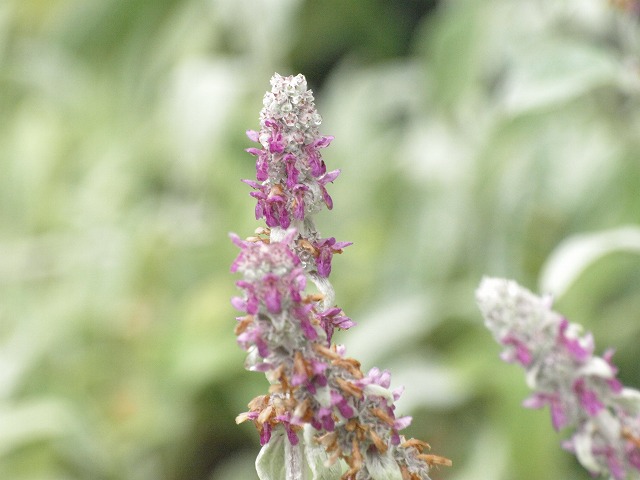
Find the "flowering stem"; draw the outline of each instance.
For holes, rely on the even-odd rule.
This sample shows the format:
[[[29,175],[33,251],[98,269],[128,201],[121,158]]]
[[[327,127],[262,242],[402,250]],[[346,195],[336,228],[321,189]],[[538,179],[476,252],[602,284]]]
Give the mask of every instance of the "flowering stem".
[[[293,445],[289,442],[285,442],[285,472],[286,476],[285,480],[306,480],[306,477],[303,458],[302,446],[301,444]]]
[[[511,280],[484,278],[476,294],[487,327],[504,347],[503,360],[520,364],[526,371],[527,384],[535,391],[522,405],[531,408],[549,406],[553,427],[558,430],[571,426],[575,431],[572,437],[562,444],[565,449],[574,453],[583,466],[594,475],[606,475],[616,480],[621,480],[640,471],[640,392],[623,386],[617,378],[617,369],[612,362],[613,350],[607,350],[602,357],[594,355],[594,341],[591,333],[583,333],[579,325],[571,323],[552,309],[550,297],[538,297]]]
[[[335,294],[329,278],[333,257],[352,243],[320,237],[312,216],[324,208],[332,209],[333,202],[325,187],[339,176],[340,170],[328,171],[319,151],[330,144],[334,137],[319,135],[321,119],[315,108],[313,97],[302,75],[283,77],[277,74],[271,79],[272,91],[266,93],[260,115],[260,131],[248,131],[247,136],[262,147],[246,149],[256,157],[256,180],[243,180],[254,190],[250,195],[256,199],[256,219],[263,219],[268,227],[257,229],[256,236],[243,240],[232,234],[231,239],[241,250],[231,269],[243,276],[237,283],[243,294],[232,299],[232,304],[242,313],[236,327],[237,341],[248,353],[246,365],[249,370],[264,372],[271,383],[268,394],[257,397],[249,403],[249,411],[238,415],[237,423],[250,419],[257,427],[263,447],[260,456],[261,479],[280,480],[280,467],[270,469],[269,454],[278,449],[269,447],[274,429],[283,429],[286,434],[284,451],[286,480],[304,480],[308,462],[315,478],[334,479],[341,469],[335,462],[343,459],[349,467],[342,480],[379,478],[392,479],[429,480],[429,467],[435,464],[450,465],[449,459],[423,453],[429,444],[415,439],[406,439],[398,433],[410,423],[411,417],[396,417],[395,404],[403,389],[390,390],[390,373],[374,368],[364,375],[358,361],[346,356],[346,347],[331,343],[335,329],[348,329],[356,324],[334,304]],[[311,281],[319,293],[309,293],[306,288]],[[300,434],[305,429],[313,435],[301,441]]]

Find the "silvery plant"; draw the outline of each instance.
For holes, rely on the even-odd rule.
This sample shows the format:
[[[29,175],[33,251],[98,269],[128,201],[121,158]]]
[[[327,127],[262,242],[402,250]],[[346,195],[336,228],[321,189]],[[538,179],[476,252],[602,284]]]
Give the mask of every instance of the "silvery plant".
[[[275,74],[271,80],[271,90],[265,94],[258,131],[247,131],[248,138],[259,145],[246,151],[256,157],[256,178],[243,181],[252,188],[251,195],[256,200],[255,217],[266,224],[245,240],[232,234],[231,239],[241,249],[231,268],[241,278],[236,282],[241,293],[231,301],[240,313],[235,330],[238,344],[247,352],[246,369],[266,374],[269,384],[268,391],[250,401],[247,411],[237,416],[237,422],[252,421],[258,430],[262,447],[255,463],[260,480],[370,480],[429,480],[429,470],[437,465],[452,465],[449,459],[429,453],[429,445],[421,440],[404,437],[400,432],[411,423],[411,417],[398,415],[395,404],[402,392],[402,388],[390,389],[390,372],[374,368],[364,374],[357,360],[348,356],[344,346],[332,343],[333,331],[349,329],[356,324],[335,304],[335,292],[329,280],[333,258],[352,243],[321,236],[314,223],[313,216],[324,208],[331,209],[333,204],[326,187],[339,176],[340,171],[327,169],[319,150],[329,146],[334,137],[319,134],[320,118],[304,75],[282,76]]]
[[[535,295],[513,281],[496,278],[484,278],[476,292],[477,301],[485,320],[485,324],[499,343],[503,346],[502,359],[525,368],[527,385],[534,391],[523,405],[529,408],[549,407],[553,427],[557,430],[568,428],[574,433],[561,444],[567,450],[575,454],[580,463],[593,475],[618,480],[640,477],[640,392],[623,386],[617,378],[617,367],[612,363],[613,350],[607,350],[600,357],[594,354],[595,347],[592,335],[553,310],[551,297]]]

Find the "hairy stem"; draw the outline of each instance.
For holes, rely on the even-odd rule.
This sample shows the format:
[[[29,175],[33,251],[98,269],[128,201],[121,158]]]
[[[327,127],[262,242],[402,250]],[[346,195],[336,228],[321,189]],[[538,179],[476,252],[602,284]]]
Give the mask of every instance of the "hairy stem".
[[[303,458],[303,447],[301,443],[294,445],[287,441],[285,441],[285,480],[306,480]]]

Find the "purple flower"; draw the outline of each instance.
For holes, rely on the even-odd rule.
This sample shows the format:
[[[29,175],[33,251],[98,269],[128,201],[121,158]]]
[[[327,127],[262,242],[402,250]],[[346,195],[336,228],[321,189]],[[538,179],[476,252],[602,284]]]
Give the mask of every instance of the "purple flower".
[[[352,418],[354,414],[354,410],[344,396],[336,391],[332,390],[330,391],[331,401],[332,406],[336,406],[341,415],[346,419]]]
[[[264,446],[265,445],[269,442],[271,435],[271,428],[270,424],[265,424],[260,435],[260,444]]]
[[[280,422],[284,427],[290,443],[293,445],[297,445],[299,443],[299,439],[297,435],[292,426],[296,424],[291,421],[291,414],[289,411],[285,411],[285,412],[281,414],[276,416],[276,420]]]
[[[246,136],[251,140],[257,143],[259,143],[260,142],[259,137],[259,132],[252,130],[247,130],[246,132]]]
[[[586,413],[591,416],[597,415],[604,407],[598,398],[597,392],[587,387],[585,378],[578,378],[573,385],[573,389],[579,400],[580,404]]]
[[[301,221],[304,220],[305,204],[304,197],[305,193],[309,190],[307,186],[300,184],[296,184],[292,189],[293,201],[293,217],[297,220]]]
[[[312,371],[314,375],[314,379],[321,385],[319,386],[325,386],[327,382],[326,381],[326,377],[324,374],[328,367],[327,363],[321,361],[317,359],[312,359],[311,362]]]
[[[398,431],[408,427],[411,423],[412,421],[412,417],[408,416],[404,416],[399,418],[394,421],[394,428]]]
[[[314,146],[317,148],[327,148],[334,139],[335,138],[332,136],[323,136],[314,141]]]
[[[548,404],[549,405],[552,419],[552,424],[555,430],[559,430],[567,425],[568,421],[566,413],[560,397],[557,393],[551,393],[537,392],[528,398],[523,402],[523,406],[527,408],[539,409]]]
[[[289,153],[284,156],[282,160],[285,165],[287,179],[286,181],[286,185],[289,190],[292,190],[298,183],[299,172],[296,167],[296,162],[297,160],[295,156]]]
[[[257,295],[255,288],[253,284],[245,281],[240,280],[235,283],[240,288],[244,289],[245,291],[246,298],[235,297],[232,299],[232,303],[237,309],[245,312],[251,314],[256,314],[258,311],[259,303]]]
[[[567,336],[567,330],[569,327],[569,323],[564,317],[560,322],[558,336],[558,340],[577,361],[583,362],[591,357],[593,350],[593,339],[590,334],[586,335],[581,342],[578,338],[571,338]],[[584,342],[585,346],[582,345]]]
[[[313,245],[317,252],[316,265],[318,273],[321,277],[329,277],[331,270],[331,262],[334,253],[342,253],[342,249],[353,244],[350,242],[336,242],[335,237],[325,239],[321,239],[314,243]]]
[[[280,153],[284,152],[285,145],[279,124],[274,120],[266,120],[264,124],[266,128],[271,134],[267,141],[270,153]]]
[[[311,322],[311,317],[312,305],[308,304],[301,304],[295,306],[292,311],[295,318],[299,320],[301,329],[305,336],[309,340],[314,340],[317,338],[318,334],[316,330]]]
[[[391,376],[389,371],[385,370],[381,370],[376,367],[372,367],[369,371],[366,376],[359,380],[357,383],[358,386],[363,387],[373,384],[374,385],[378,385],[384,388],[389,388],[390,386]]]
[[[321,407],[318,411],[316,417],[313,419],[312,424],[316,430],[325,431],[331,432],[335,430],[335,422],[333,418],[333,409],[326,407]]]
[[[640,449],[632,444],[627,446],[627,459],[631,465],[639,471],[640,471]]]
[[[501,343],[508,346],[509,345],[514,347],[515,351],[515,359],[525,367],[529,366],[533,360],[532,355],[525,343],[515,337],[508,335],[501,340]],[[502,359],[509,362],[513,361],[513,353],[505,350],[505,354]]]
[[[320,188],[324,202],[330,211],[333,207],[333,202],[326,189],[325,185],[334,181],[340,174],[340,170],[335,170],[324,174],[318,178],[318,184]]]
[[[357,325],[349,317],[345,316],[340,308],[333,307],[327,310],[326,310],[318,315],[320,323],[326,334],[327,338],[327,344],[331,343],[332,336],[335,328],[339,328],[345,330]]]
[[[268,155],[266,151],[261,149],[251,147],[246,149],[247,152],[257,157],[256,164],[256,177],[258,181],[263,181],[268,179]]]
[[[302,293],[306,286],[306,278],[304,275],[302,268],[296,266],[286,278],[286,283],[288,287],[290,297],[293,301],[298,303],[302,301]]]
[[[278,184],[270,187],[268,184],[262,184],[249,180],[242,181],[258,191],[251,192],[250,195],[257,199],[255,211],[256,220],[264,217],[268,227],[281,227],[285,229],[289,227],[290,221],[286,200],[282,186]]]
[[[244,350],[248,350],[251,346],[256,346],[259,355],[264,358],[268,357],[270,353],[266,342],[263,336],[264,333],[260,326],[254,324],[254,327],[238,335],[237,340],[238,343]]]
[[[310,165],[311,173],[316,178],[322,176],[326,171],[326,166],[320,157],[317,149],[326,147],[330,144],[334,137],[330,136],[324,136],[319,138],[305,148],[309,165]]]
[[[278,290],[279,277],[277,275],[270,273],[266,273],[262,279],[261,285],[263,289],[264,300],[268,311],[272,313],[279,313],[281,310],[281,296]]]

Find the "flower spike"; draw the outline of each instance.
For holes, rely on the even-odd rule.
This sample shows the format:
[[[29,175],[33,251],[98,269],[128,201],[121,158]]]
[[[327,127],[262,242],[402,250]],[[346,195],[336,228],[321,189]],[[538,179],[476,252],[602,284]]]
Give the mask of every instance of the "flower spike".
[[[286,479],[300,478],[294,471],[302,468],[292,449],[303,449],[310,469],[321,473],[317,478],[338,479],[340,469],[330,466],[341,458],[349,466],[342,480],[385,478],[428,480],[431,465],[449,465],[447,458],[422,454],[424,442],[404,438],[399,432],[409,425],[411,417],[396,416],[395,405],[402,390],[390,390],[390,373],[374,368],[364,375],[358,361],[348,357],[343,346],[332,344],[334,330],[352,328],[355,324],[333,301],[335,294],[329,279],[333,257],[352,243],[319,236],[312,216],[324,208],[332,209],[333,203],[326,186],[338,178],[339,170],[328,170],[319,150],[328,147],[334,137],[319,135],[321,119],[315,108],[313,96],[303,75],[285,77],[275,74],[271,81],[272,90],[265,95],[259,131],[247,130],[247,137],[260,145],[245,150],[256,158],[256,180],[242,180],[253,189],[251,196],[256,199],[255,219],[263,219],[267,226],[245,241],[232,234],[230,239],[241,249],[230,269],[242,277],[236,283],[242,294],[232,299],[232,305],[241,312],[236,328],[237,342],[248,353],[246,365],[249,370],[264,372],[271,383],[268,393],[249,402],[249,411],[238,415],[236,422],[252,421],[258,430],[263,448],[256,465],[261,480],[273,480],[281,474],[265,472],[266,458],[284,441],[288,455]],[[316,292],[306,291],[311,283],[315,284]]]
[[[593,337],[552,309],[549,299],[536,296],[513,281],[485,277],[475,294],[487,327],[504,348],[502,359],[519,364],[526,369],[527,382],[534,392],[522,405],[529,408],[540,408],[549,405],[553,427],[557,430],[567,427],[574,428],[574,435],[563,443],[564,448],[574,453],[583,466],[594,475],[606,475],[616,480],[624,480],[632,471],[637,475],[640,470],[640,391],[623,387],[616,377],[617,369],[611,361],[612,351],[608,351],[601,357],[595,356]]]

